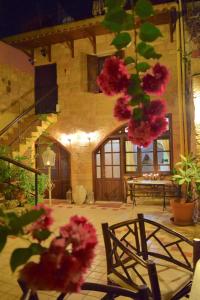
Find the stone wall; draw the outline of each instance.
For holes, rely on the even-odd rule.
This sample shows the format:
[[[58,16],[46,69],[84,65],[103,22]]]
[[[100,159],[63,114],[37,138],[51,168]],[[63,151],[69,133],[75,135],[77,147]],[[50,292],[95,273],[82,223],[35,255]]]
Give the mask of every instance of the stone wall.
[[[34,80],[34,67],[30,63],[27,56],[20,51],[10,46],[0,42],[0,112],[1,116],[0,121],[0,129],[4,128],[7,124],[15,118],[22,111],[33,103],[34,95],[33,89],[34,85],[33,78]],[[25,98],[21,99],[20,98],[22,95],[31,90],[31,91]],[[19,100],[15,105],[11,106],[12,103],[16,102],[16,100]]]
[[[80,131],[88,133],[98,131],[98,140],[82,143],[71,140],[71,143],[66,141],[66,147],[71,153],[72,187],[80,184],[85,186],[87,190],[91,191],[93,189],[92,184],[92,153],[99,143],[111,132],[121,124],[113,118],[113,108],[116,98],[108,97],[101,94],[89,93],[87,90],[87,54],[93,54],[92,46],[88,38],[75,41],[75,58],[71,58],[70,50],[63,44],[57,44],[52,47],[52,63],[57,63],[58,88],[60,112],[57,123],[50,128],[49,133],[59,141],[62,134],[70,135]],[[167,24],[160,27],[164,37],[156,43],[157,47],[157,51],[163,54],[161,61],[169,67],[171,76],[171,80],[166,93],[163,97],[167,99],[168,107],[168,112],[172,113],[173,133],[173,142],[174,162],[179,161],[180,146],[181,140],[180,136],[181,116],[178,105],[177,78],[177,52],[176,35],[174,35],[174,41],[170,43],[169,27]],[[110,45],[113,35],[97,36],[97,55],[112,54],[116,50]],[[36,49],[35,56],[37,65],[48,64],[48,57],[41,57],[40,49]],[[131,50],[127,50],[127,54]]]

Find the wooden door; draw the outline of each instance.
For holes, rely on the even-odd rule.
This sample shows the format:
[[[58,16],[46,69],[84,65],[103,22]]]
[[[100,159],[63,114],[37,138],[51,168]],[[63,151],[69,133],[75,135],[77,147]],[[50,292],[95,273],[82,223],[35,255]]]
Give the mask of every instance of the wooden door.
[[[56,113],[56,105],[58,101],[58,97],[57,78],[57,73],[56,64],[47,64],[49,65],[44,65],[35,67],[35,104],[36,102],[35,110],[36,114]]]
[[[51,171],[52,181],[54,185],[54,187],[52,191],[52,198],[55,199],[66,199],[66,193],[71,187],[71,176],[70,159],[70,155],[68,151],[58,142],[49,138],[44,137],[46,138],[41,138],[37,141],[36,146],[36,167],[42,172],[46,174],[47,174],[47,169],[44,165],[42,159],[42,153],[46,150],[47,146],[51,145],[50,146],[51,148],[56,154],[55,166],[51,168]],[[48,191],[46,194],[47,198],[48,196]]]
[[[121,155],[121,147],[120,138],[114,139],[109,139],[101,146],[96,150],[94,154],[95,182],[95,188],[94,186],[95,194],[95,200],[118,201],[123,201],[123,185],[122,178]]]

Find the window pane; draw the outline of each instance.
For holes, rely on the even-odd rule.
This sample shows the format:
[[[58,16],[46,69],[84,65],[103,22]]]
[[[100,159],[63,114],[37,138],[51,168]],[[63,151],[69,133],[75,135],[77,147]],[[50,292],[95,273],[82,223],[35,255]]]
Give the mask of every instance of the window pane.
[[[136,172],[137,170],[137,166],[126,166],[126,172]]]
[[[153,151],[153,143],[151,144],[147,147],[141,147],[141,152],[144,153],[148,152]]]
[[[120,152],[120,147],[119,140],[112,140],[112,148],[113,152]]]
[[[137,153],[126,153],[126,165],[137,165]]]
[[[111,152],[111,141],[107,142],[104,146],[104,151],[107,152]]]
[[[157,140],[157,151],[169,151],[169,140],[167,139],[161,139]]]
[[[170,164],[170,153],[168,152],[159,152],[157,153],[158,161],[158,165],[163,164]]]
[[[125,151],[128,152],[137,152],[137,145],[132,144],[130,141],[125,141]]]
[[[100,158],[100,154],[96,154],[96,165],[100,166],[101,162]]]
[[[105,178],[112,178],[112,166],[105,166]]]
[[[105,153],[105,165],[112,165],[112,154],[110,153]]]
[[[170,166],[168,165],[160,165],[159,167],[159,171],[162,172],[166,172],[170,171]]]
[[[101,168],[99,167],[96,168],[97,178],[101,178]]]
[[[169,117],[166,117],[167,122],[168,122],[166,131],[169,131]]]
[[[113,165],[120,165],[120,154],[118,153],[113,153]]]
[[[145,165],[143,166],[142,167],[142,172],[146,173],[147,172],[153,172],[154,171],[154,167],[152,166]]]
[[[149,152],[147,153],[142,153],[142,165],[153,165],[153,152]]]
[[[116,178],[120,178],[120,166],[114,166],[113,169],[113,177]]]

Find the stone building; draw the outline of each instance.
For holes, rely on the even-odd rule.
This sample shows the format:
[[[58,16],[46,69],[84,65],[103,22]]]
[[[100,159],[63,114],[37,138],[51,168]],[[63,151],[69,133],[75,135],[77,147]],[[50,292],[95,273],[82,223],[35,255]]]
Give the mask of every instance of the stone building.
[[[180,19],[176,19],[177,3],[171,3],[156,6],[156,14],[154,20],[159,26],[163,35],[155,44],[157,51],[162,54],[161,62],[169,67],[171,79],[164,97],[167,101],[169,128],[168,132],[147,149],[138,149],[127,142],[125,137],[126,125],[117,121],[113,117],[113,108],[116,97],[107,97],[98,91],[95,80],[105,57],[115,54],[115,50],[111,43],[113,35],[105,30],[100,24],[102,16],[55,26],[13,36],[6,38],[2,46],[13,51],[16,61],[26,61],[26,70],[21,63],[17,66],[13,62],[2,62],[0,85],[2,96],[1,109],[3,116],[0,121],[0,126],[2,130],[11,118],[9,110],[4,110],[15,98],[20,99],[26,92],[31,91],[23,99],[24,105],[20,104],[20,113],[36,101],[40,100],[47,91],[51,91],[49,101],[43,110],[40,104],[36,105],[37,117],[33,117],[34,111],[30,111],[21,123],[17,131],[22,132],[21,140],[14,139],[13,150],[28,154],[34,164],[35,152],[37,150],[36,166],[45,172],[40,156],[50,142],[57,155],[57,162],[52,174],[55,183],[54,198],[64,198],[67,190],[71,187],[73,191],[78,186],[83,186],[90,193],[94,191],[95,198],[99,200],[112,200],[123,201],[124,197],[123,179],[124,175],[142,176],[144,172],[158,173],[162,176],[170,176],[175,163],[179,160],[180,153],[184,154],[196,147],[187,136],[189,131],[194,137],[194,128],[192,113],[186,115],[187,103],[185,99],[185,84],[183,76],[183,62],[181,58]],[[141,164],[146,153],[151,157],[152,163],[145,167]],[[14,134],[3,133],[2,140],[9,140]],[[126,55],[131,54],[132,48],[124,49]],[[27,131],[23,131],[28,125],[32,124]],[[23,58],[16,59],[19,52]],[[18,147],[20,143],[26,146]],[[41,136],[44,132],[49,134]],[[191,119],[189,124],[187,118]],[[57,114],[56,118],[52,113]]]

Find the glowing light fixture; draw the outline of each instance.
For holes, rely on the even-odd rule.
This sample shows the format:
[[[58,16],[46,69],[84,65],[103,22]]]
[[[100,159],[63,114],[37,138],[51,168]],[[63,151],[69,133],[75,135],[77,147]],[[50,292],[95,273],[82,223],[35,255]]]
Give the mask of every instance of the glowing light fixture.
[[[74,144],[86,145],[89,143],[97,141],[99,137],[99,133],[96,131],[87,133],[83,131],[77,131],[76,133],[67,135],[68,134],[61,134],[59,139],[62,144],[65,145],[69,145],[73,143]]]

